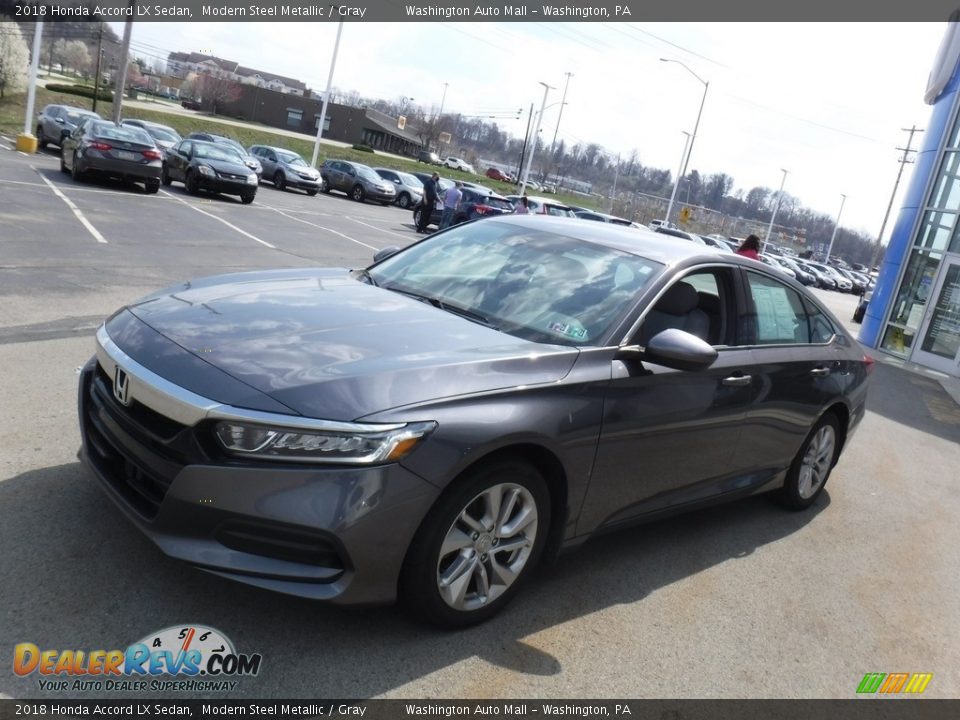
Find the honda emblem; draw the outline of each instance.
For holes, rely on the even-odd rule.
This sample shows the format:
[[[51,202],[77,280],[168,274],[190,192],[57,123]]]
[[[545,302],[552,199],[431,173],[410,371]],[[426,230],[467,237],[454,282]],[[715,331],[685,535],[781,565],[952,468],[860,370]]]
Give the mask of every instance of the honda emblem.
[[[113,387],[113,393],[117,401],[126,406],[130,405],[129,390],[129,378],[127,373],[117,364],[115,372]]]

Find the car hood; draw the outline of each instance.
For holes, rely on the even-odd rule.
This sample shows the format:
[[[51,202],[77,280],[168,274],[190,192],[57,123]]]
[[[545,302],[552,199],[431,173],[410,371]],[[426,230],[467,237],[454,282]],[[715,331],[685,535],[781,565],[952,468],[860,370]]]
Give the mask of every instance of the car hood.
[[[148,296],[127,309],[145,325],[187,351],[191,364],[198,359],[302,415],[335,420],[354,420],[383,410],[459,395],[492,391],[513,386],[555,382],[567,375],[579,352],[573,347],[535,343],[513,337],[409,297],[356,280],[346,269],[242,273],[190,282]],[[149,367],[162,377],[180,373],[176,368]]]
[[[203,164],[211,167],[218,172],[230,173],[248,176],[251,169],[244,163],[228,161],[211,158],[196,158],[194,162],[198,165]]]

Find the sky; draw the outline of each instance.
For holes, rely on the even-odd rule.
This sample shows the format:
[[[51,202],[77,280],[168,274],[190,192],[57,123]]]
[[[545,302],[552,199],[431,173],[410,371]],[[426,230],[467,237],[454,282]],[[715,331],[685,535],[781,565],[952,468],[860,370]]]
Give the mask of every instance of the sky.
[[[877,236],[899,170],[898,160],[908,135],[901,128],[925,127],[932,109],[922,101],[927,80],[946,23],[617,23],[344,23],[332,85],[365,97],[412,98],[417,105],[470,115],[523,110],[523,119],[496,120],[502,129],[522,138],[530,105],[540,108],[546,82],[550,87],[540,136],[549,144],[559,121],[558,140],[599,144],[613,156],[636,150],[641,164],[678,172],[687,132],[693,132],[705,88],[698,76],[709,85],[688,167],[704,175],[725,172],[734,178],[734,188],[778,187],[788,169],[784,190],[802,204],[835,219],[846,194],[840,226]],[[165,57],[169,51],[205,52],[265,71],[299,79],[321,93],[326,87],[336,32],[333,23],[190,23],[144,22],[133,25],[132,54]],[[894,209],[909,182],[911,166],[907,166]],[[562,116],[558,115],[569,71],[570,76]],[[122,36],[122,23],[111,24]]]

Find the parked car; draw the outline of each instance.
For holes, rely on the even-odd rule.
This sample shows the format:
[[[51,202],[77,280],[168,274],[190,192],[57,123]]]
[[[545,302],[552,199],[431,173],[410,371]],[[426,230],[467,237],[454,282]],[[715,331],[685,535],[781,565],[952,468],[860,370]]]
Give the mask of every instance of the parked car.
[[[146,131],[153,139],[155,144],[163,151],[165,151],[179,142],[182,138],[174,128],[157,123],[138,119],[125,119],[120,122],[123,125],[138,127]]]
[[[36,127],[36,137],[39,148],[44,148],[51,143],[56,145],[62,149],[63,140],[74,131],[82,118],[89,117],[96,119],[101,119],[100,115],[94,112],[72,106],[60,105],[47,105],[39,114]]]
[[[795,257],[786,255],[777,259],[781,264],[793,270],[797,280],[806,286],[817,285],[817,277],[808,269],[803,267],[795,261]]]
[[[251,204],[256,196],[259,179],[246,163],[243,156],[228,144],[209,142],[187,138],[169,150],[164,157],[161,178],[162,183],[168,187],[173,181],[183,182],[188,193],[195,195],[201,190],[230,195],[238,195],[244,204]]]
[[[321,183],[319,172],[308,164],[300,155],[293,151],[279,147],[260,145],[254,145],[249,148],[248,154],[256,158],[262,167],[262,175],[272,182],[275,188],[279,190],[294,188],[305,190],[309,196],[315,196],[319,191]]]
[[[638,224],[628,219],[608,214],[590,210],[577,210],[573,212],[577,218],[582,219],[609,223],[629,227],[638,228],[643,227]]]
[[[71,173],[74,180],[79,181],[89,175],[118,178],[128,182],[143,182],[146,193],[155,194],[159,190],[162,165],[162,154],[150,136],[143,129],[119,125],[107,120],[93,119],[80,125],[62,141],[60,164],[61,172]]]
[[[761,254],[759,258],[761,262],[768,265],[776,271],[785,275],[792,279],[796,279],[796,273],[789,267],[778,262],[778,255]]]
[[[487,169],[485,175],[489,178],[495,180],[506,182],[510,182],[510,176],[506,173],[496,168],[491,167]]]
[[[546,215],[575,218],[576,216],[570,207],[555,200],[536,196],[528,196],[528,207],[531,214],[538,215]],[[515,206],[520,201],[521,195],[509,195],[505,197]]]
[[[666,225],[660,225],[653,231],[657,233],[689,241],[699,245],[706,245],[707,243],[698,235],[681,230],[665,226]]]
[[[448,168],[455,169],[472,174],[475,174],[473,166],[461,159],[453,156],[449,156],[443,160],[443,166]]]
[[[412,174],[387,168],[372,168],[380,177],[394,184],[396,195],[395,204],[404,209],[408,209],[420,203],[423,197],[423,182],[417,177]]]
[[[355,201],[362,202],[368,199],[377,201],[384,205],[392,203],[396,198],[396,191],[392,182],[385,180],[367,165],[344,160],[328,159],[322,165],[320,169],[321,177],[321,190],[325,193],[335,190],[345,193]]]
[[[803,269],[813,274],[816,279],[816,286],[823,289],[836,290],[837,286],[836,280],[817,266],[804,259],[797,258],[793,261]]]
[[[453,218],[453,225],[475,219],[513,213],[514,206],[507,198],[495,193],[489,189],[462,188],[462,197]],[[434,225],[439,226],[443,206],[442,201],[436,203],[427,226]],[[424,211],[423,206],[414,207],[413,214],[414,224],[419,227],[420,214]]]
[[[489,619],[510,602],[540,562],[601,532],[768,491],[793,511],[817,505],[834,468],[864,416],[871,362],[839,321],[803,287],[737,255],[719,255],[693,243],[668,244],[625,228],[553,218],[505,216],[461,225],[405,247],[381,250],[368,268],[293,268],[232,274],[177,283],[119,309],[95,333],[95,351],[79,377],[80,458],[107,496],[162,552],[229,579],[316,600],[370,604],[400,601],[423,620],[446,627],[463,627]],[[575,602],[584,588],[572,581],[557,589]],[[799,524],[773,514],[765,523]],[[803,532],[817,534],[816,519]]]
[[[854,311],[852,321],[859,324],[863,321],[870,300],[871,300],[873,292],[872,290],[867,290],[861,294],[857,306]]]
[[[201,110],[201,104],[197,101],[193,99],[182,99],[181,106],[186,109],[197,111]]]
[[[245,165],[256,173],[258,180],[262,177],[263,171],[263,167],[259,160],[250,154],[240,143],[233,139],[225,136],[215,134],[200,132],[189,133],[187,138],[197,140],[222,144],[232,147],[241,157]]]
[[[835,287],[829,289],[836,289],[842,292],[851,292],[853,286],[851,281],[843,275],[837,269],[823,263],[818,263],[811,260],[807,260],[806,265],[817,269],[822,273],[834,281]]]
[[[434,152],[424,151],[420,151],[417,159],[418,163],[423,163],[433,165],[442,166],[442,162],[439,156]]]
[[[719,239],[716,235],[701,236],[700,237],[705,244],[718,250],[725,253],[733,253],[735,251],[725,239],[721,237]]]
[[[862,276],[848,269],[839,267],[834,267],[833,269],[851,282],[852,288],[848,291],[854,294],[861,295],[865,290],[869,282]]]

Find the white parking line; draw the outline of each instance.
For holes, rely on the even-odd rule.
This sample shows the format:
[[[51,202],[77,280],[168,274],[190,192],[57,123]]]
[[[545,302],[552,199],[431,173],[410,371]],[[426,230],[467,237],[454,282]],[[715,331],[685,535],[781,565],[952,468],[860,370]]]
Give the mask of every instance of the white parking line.
[[[236,231],[242,235],[255,241],[271,249],[277,249],[276,246],[249,233],[224,219],[205,211],[182,199],[165,191],[161,191],[164,195],[169,197],[206,216],[218,221]]]
[[[276,208],[272,208],[275,212],[295,221],[303,223],[331,233],[341,237],[347,240],[363,246],[369,249],[376,251],[380,249],[332,229],[293,216]]]
[[[346,219],[350,220],[357,223],[369,228],[373,229],[379,232],[387,233],[406,240],[412,239],[406,235],[402,235],[398,233],[371,225],[367,223],[352,217],[347,216]]]
[[[64,201],[78,219],[90,233],[98,243],[108,244],[106,239],[102,235],[87,219],[79,208],[68,198],[51,182],[43,175],[39,171],[35,166],[30,166],[51,189],[54,193]]]

